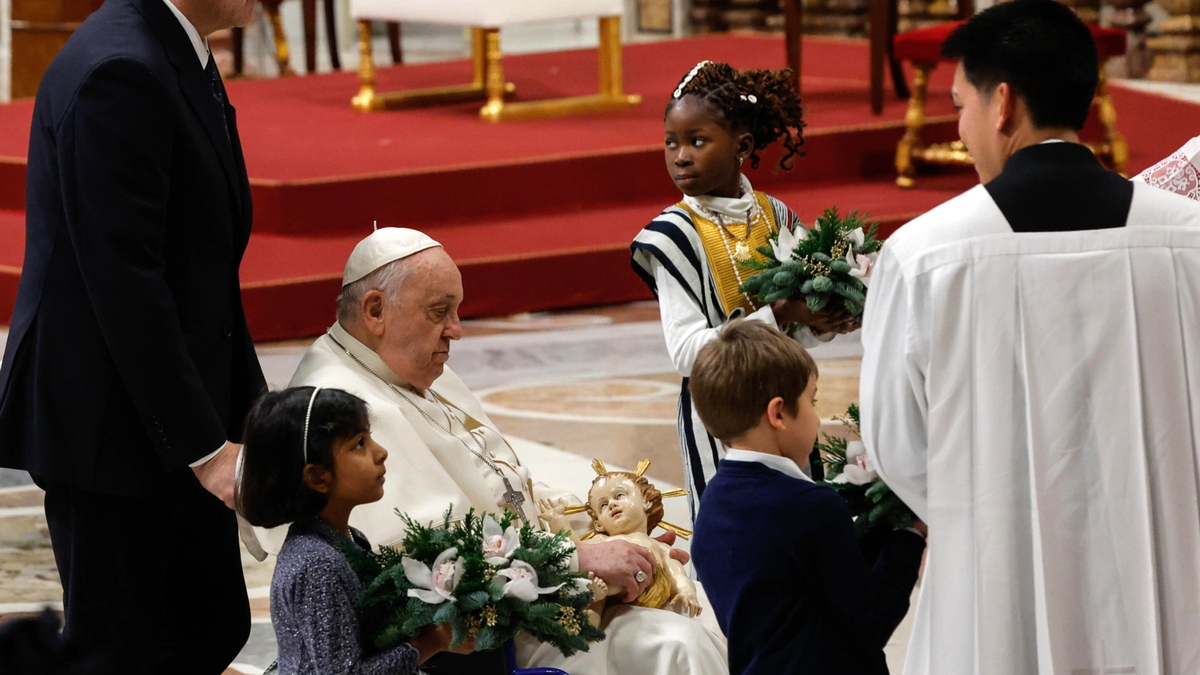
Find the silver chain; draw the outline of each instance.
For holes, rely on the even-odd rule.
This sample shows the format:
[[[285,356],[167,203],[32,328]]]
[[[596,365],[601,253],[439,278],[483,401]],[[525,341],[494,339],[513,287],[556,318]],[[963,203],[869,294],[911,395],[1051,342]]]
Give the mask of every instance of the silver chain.
[[[491,452],[487,449],[486,442],[480,440],[471,429],[467,429],[465,421],[460,422],[479,450],[473,448],[459,436],[453,433],[451,420],[457,420],[450,408],[437,394],[430,389],[434,399],[446,415],[449,428],[436,420],[424,410],[401,389],[386,380],[361,360],[329,333],[330,339],[349,356],[352,360],[369,373],[378,379],[407,402],[431,424],[457,440],[472,454],[480,459],[501,478],[506,488],[505,501],[514,507],[522,521],[528,521],[519,503],[513,500],[513,493],[519,494],[513,488],[508,478],[496,463]]]

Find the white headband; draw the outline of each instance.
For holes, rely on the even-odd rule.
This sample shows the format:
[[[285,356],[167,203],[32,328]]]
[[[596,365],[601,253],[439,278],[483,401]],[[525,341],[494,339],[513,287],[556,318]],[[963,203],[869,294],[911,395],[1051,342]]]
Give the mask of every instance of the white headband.
[[[306,466],[308,463],[308,455],[307,451],[308,447],[308,434],[312,411],[317,395],[322,387],[315,387],[308,404],[303,428],[302,451],[302,457]]]
[[[685,88],[704,66],[712,62],[708,60],[705,60],[698,63],[679,84],[673,95],[674,100],[680,98]]]

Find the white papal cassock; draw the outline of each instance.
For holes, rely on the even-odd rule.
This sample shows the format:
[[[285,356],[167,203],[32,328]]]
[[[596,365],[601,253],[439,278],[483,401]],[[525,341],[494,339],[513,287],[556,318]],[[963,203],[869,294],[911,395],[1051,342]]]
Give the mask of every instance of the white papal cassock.
[[[887,241],[873,275],[863,330],[862,409],[864,438],[881,477],[929,524],[930,546],[905,672],[910,675],[1082,675],[1086,674],[1193,675],[1200,672],[1200,205],[1137,182],[1126,227],[1084,231],[1015,233],[985,187],[977,187],[903,227]]]
[[[535,498],[552,498],[568,494],[532,482],[528,472],[460,378],[448,366],[422,397],[410,390],[396,391],[405,385],[375,353],[336,324],[308,349],[292,379],[291,386],[316,386],[342,389],[365,400],[370,408],[372,438],[389,452],[386,462],[388,476],[382,500],[355,508],[349,521],[376,545],[395,544],[405,536],[402,520],[393,513],[397,508],[420,522],[440,522],[447,508],[452,508],[452,519],[459,519],[470,509],[495,513],[504,507],[505,483],[481,456],[467,447],[478,448],[462,421],[475,430],[512,486],[525,494],[525,514],[537,523]],[[518,640],[518,659],[524,666],[558,667],[573,675],[634,675],[644,673],[671,675],[723,675],[728,672],[723,637],[709,633],[699,621],[662,610],[630,606],[619,608],[605,629],[608,637],[604,642],[591,645],[590,651],[565,659],[555,648],[529,639]],[[439,423],[452,429],[457,439],[438,427]]]

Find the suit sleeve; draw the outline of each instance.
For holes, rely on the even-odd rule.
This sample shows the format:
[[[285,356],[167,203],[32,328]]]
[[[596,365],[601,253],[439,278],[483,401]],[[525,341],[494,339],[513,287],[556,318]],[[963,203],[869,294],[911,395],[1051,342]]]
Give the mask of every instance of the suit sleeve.
[[[920,535],[904,531],[886,532],[881,553],[872,568],[863,555],[848,507],[842,498],[831,490],[823,490],[818,505],[820,516],[808,548],[816,553],[818,585],[826,605],[851,632],[857,642],[882,649],[907,612],[911,594],[916,582],[925,543]]]
[[[62,184],[67,233],[71,238],[91,306],[111,356],[165,470],[180,469],[218,448],[229,437],[190,357],[172,292],[167,284],[163,245],[169,227],[168,210],[175,122],[169,114],[165,86],[144,63],[116,57],[98,64],[86,78],[58,126],[56,155]]]
[[[875,468],[891,489],[923,520],[927,514],[927,465],[928,443],[924,364],[928,338],[921,334],[917,310],[898,260],[885,244],[873,274],[864,315],[862,333],[863,355],[860,385],[860,406],[862,439]]]

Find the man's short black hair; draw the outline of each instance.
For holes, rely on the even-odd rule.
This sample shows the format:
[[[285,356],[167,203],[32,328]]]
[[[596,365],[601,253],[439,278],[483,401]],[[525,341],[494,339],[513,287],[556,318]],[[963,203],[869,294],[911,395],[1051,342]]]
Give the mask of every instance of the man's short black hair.
[[[967,80],[982,94],[990,95],[1001,82],[1007,82],[1025,102],[1035,126],[1039,128],[1064,127],[1078,130],[1083,127],[1095,94],[1099,77],[1098,55],[1090,30],[1071,9],[1053,0],[1011,0],[996,5],[978,14],[954,31],[942,46],[942,55],[947,58],[961,60]]]

